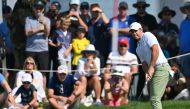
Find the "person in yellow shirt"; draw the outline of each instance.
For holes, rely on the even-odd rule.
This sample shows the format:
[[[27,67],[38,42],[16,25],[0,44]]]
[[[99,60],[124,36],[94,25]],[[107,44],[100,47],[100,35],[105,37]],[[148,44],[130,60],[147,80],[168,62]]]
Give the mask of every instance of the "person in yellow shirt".
[[[76,69],[78,64],[78,60],[82,57],[82,51],[86,49],[85,48],[90,44],[90,42],[85,36],[86,31],[84,27],[80,26],[79,26],[77,30],[77,37],[72,40],[73,54],[72,66],[72,70],[75,70]]]

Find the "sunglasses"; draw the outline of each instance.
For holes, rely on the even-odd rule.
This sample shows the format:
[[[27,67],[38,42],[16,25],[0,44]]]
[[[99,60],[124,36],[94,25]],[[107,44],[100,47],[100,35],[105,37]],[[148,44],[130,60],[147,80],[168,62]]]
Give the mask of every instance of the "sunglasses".
[[[125,44],[120,44],[119,47],[127,47],[127,45]]]
[[[31,64],[34,65],[34,63],[32,62],[26,62],[26,66],[27,65]]]
[[[137,6],[138,9],[145,9],[145,6]]]
[[[29,84],[31,83],[27,81],[25,82],[21,82],[24,84]]]
[[[90,8],[88,7],[81,7],[82,10],[88,10]]]

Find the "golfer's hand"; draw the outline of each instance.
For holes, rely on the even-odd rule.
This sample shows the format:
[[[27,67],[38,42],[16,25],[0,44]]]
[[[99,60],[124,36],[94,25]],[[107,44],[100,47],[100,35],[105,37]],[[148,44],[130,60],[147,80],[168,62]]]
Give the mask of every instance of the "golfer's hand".
[[[155,70],[154,67],[149,67],[149,68],[146,74],[146,81],[150,81],[153,75]]]

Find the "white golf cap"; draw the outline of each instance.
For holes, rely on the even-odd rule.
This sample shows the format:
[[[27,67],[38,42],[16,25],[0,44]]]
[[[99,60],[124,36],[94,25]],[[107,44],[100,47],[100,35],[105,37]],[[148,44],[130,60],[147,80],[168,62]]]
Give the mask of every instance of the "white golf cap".
[[[57,70],[59,71],[56,71],[60,74],[63,73],[68,74],[68,70],[67,66],[64,65],[60,65]]]
[[[27,73],[25,73],[22,77],[22,82],[30,82],[31,84],[32,80],[31,74]]]
[[[135,22],[130,25],[130,30],[128,31],[133,30],[137,30],[141,28],[142,28],[141,24],[137,22]]]
[[[71,0],[70,3],[71,6],[73,4],[80,5],[80,0]]]

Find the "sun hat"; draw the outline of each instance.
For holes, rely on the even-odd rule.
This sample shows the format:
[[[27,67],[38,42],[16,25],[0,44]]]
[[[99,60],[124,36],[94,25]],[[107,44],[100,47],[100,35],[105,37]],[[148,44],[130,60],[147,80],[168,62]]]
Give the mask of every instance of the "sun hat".
[[[190,8],[190,1],[187,1],[187,3],[186,1],[182,7],[180,7],[181,12],[185,14],[185,9]]]
[[[133,3],[133,7],[137,8],[139,5],[144,5],[142,6],[149,7],[150,5],[151,4],[147,4],[145,0],[137,0],[137,1],[134,5]]]
[[[68,67],[64,65],[60,65],[57,70],[58,74],[59,74],[63,73],[68,74]]]
[[[30,82],[31,83],[32,82],[32,78],[31,74],[27,73],[25,73],[22,77],[22,82]]]
[[[158,15],[158,17],[162,19],[162,15],[167,12],[171,13],[171,15],[173,18],[176,14],[176,12],[168,7],[166,6],[162,8],[162,10]]]
[[[93,44],[89,44],[86,48],[86,49],[82,51],[83,55],[85,53],[92,53],[96,55],[100,54],[99,53],[95,48]]]

